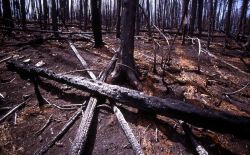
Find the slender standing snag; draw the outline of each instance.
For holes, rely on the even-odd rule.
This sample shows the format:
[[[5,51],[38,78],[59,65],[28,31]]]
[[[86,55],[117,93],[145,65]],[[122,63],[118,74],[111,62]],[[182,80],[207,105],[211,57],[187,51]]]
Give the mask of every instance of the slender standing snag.
[[[194,28],[196,19],[197,9],[197,0],[192,0],[192,7],[191,12],[190,27],[190,35],[193,36]]]
[[[203,0],[198,0],[198,17],[197,21],[199,34],[199,37],[201,37],[202,31],[202,23],[203,9]]]
[[[58,23],[57,19],[57,15],[58,17],[57,13],[55,0],[52,0],[52,23],[53,31],[58,31],[58,24],[57,21]],[[57,36],[58,37],[59,36],[58,33],[54,33],[56,37]]]
[[[87,29],[88,19],[88,0],[84,0],[84,31],[88,30]]]
[[[119,38],[120,38],[120,27],[121,23],[120,25],[121,21],[121,14],[120,16],[121,12],[121,0],[117,0],[117,16],[116,31],[116,37]]]
[[[44,14],[43,18],[44,22],[44,29],[47,29],[47,23],[49,23],[48,20],[48,9],[47,0],[43,0],[43,6]]]
[[[238,26],[238,35],[237,33],[238,37],[241,32],[243,33],[243,37],[245,33],[245,29],[246,25],[245,26],[246,22],[246,19],[247,11],[249,0],[243,0],[243,2],[241,8],[241,13]]]
[[[94,35],[95,45],[93,46],[97,47],[97,48],[102,46],[103,44],[102,38],[101,25],[101,0],[91,0],[91,4],[92,20],[92,28]]]
[[[182,12],[183,10],[182,15],[182,28],[183,32],[181,33],[183,33],[182,38],[182,45],[186,44],[185,43],[185,38],[187,31],[188,17],[188,9],[189,1],[191,0],[183,0],[183,8]]]
[[[226,36],[225,37],[225,49],[227,47],[229,36],[230,38],[230,34],[231,22],[231,16],[232,8],[233,0],[228,0],[227,17],[226,15],[225,24],[225,32]]]
[[[21,0],[20,3],[21,1],[21,8],[22,22],[22,27],[25,31],[26,27],[26,18],[25,5],[25,0]]]
[[[34,67],[18,62],[10,61],[7,66],[10,70],[15,71],[22,75],[31,76],[35,75],[47,78],[54,81],[69,85],[78,89],[84,90],[110,98],[120,102],[137,108],[146,111],[157,114],[163,115],[174,118],[182,120],[196,126],[205,128],[224,133],[230,133],[244,137],[250,138],[250,132],[249,134],[250,124],[250,118],[242,116],[236,116],[226,112],[221,112],[216,110],[208,109],[203,109],[196,107],[191,104],[182,101],[169,98],[163,99],[157,97],[145,95],[144,93],[115,85],[108,84],[98,81],[91,80],[83,77],[79,77],[70,75],[60,75],[48,70],[40,68]]]
[[[10,2],[9,0],[4,0],[2,1],[3,9],[4,25],[7,27],[14,28],[14,25],[12,17]],[[11,33],[11,29],[7,32]]]
[[[121,38],[121,42],[119,60],[116,66],[113,77],[113,81],[116,82],[125,81],[127,80],[132,86],[137,87],[138,85],[138,79],[135,67],[134,52],[134,43],[135,23],[136,7],[138,3],[138,0],[125,0],[123,1],[122,10],[122,17]]]

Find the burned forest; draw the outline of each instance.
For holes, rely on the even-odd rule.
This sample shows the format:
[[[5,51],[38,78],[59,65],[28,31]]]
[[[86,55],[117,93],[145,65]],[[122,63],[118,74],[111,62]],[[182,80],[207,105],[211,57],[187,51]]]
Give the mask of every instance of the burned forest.
[[[85,154],[116,155],[120,154],[155,155],[250,155],[250,149],[250,4],[249,0],[0,0],[0,155],[81,155]]]

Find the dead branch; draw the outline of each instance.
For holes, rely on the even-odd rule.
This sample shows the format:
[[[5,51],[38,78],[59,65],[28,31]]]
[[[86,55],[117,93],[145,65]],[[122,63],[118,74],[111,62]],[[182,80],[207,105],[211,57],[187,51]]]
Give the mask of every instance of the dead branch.
[[[39,136],[49,125],[52,121],[52,118],[53,114],[51,115],[50,116],[46,122],[35,134],[37,136]]]
[[[82,154],[83,150],[84,150],[87,139],[87,137],[89,130],[94,114],[94,113],[97,103],[98,100],[95,98],[91,97],[87,105],[87,107],[80,124],[75,138],[70,151],[70,154],[74,155],[78,155]],[[110,67],[114,66],[113,63],[117,61],[112,61],[114,57],[114,59],[115,59],[117,55],[115,54],[111,61],[108,65],[108,68],[99,74],[98,79],[102,80],[103,82],[107,77],[107,76],[110,71]],[[77,56],[79,60],[82,64],[85,69],[88,69],[88,66],[86,62],[79,54],[74,46],[74,45],[70,47],[73,49]],[[94,72],[88,71],[89,76],[94,80],[98,78],[92,73]]]
[[[49,149],[50,148],[58,141],[61,139],[74,123],[81,114],[82,112],[82,108],[78,108],[80,109],[72,115],[72,116],[62,128],[57,134],[55,137],[53,137],[51,141],[50,141],[44,146],[35,153],[35,155],[42,155],[46,153]]]
[[[0,59],[0,64],[11,59],[12,57],[13,56],[8,56],[10,57],[5,58],[1,60]]]
[[[9,116],[15,112],[20,108],[24,106],[30,99],[29,97],[28,99],[18,105],[13,108],[6,114],[1,118],[0,119],[0,123],[1,123]]]
[[[220,62],[221,62],[226,65],[243,74],[247,76],[250,76],[250,74],[246,72],[231,64],[220,58],[219,58],[207,50],[203,49],[201,51],[205,53],[209,56],[219,61]]]
[[[188,125],[184,122],[183,121],[179,121],[181,125],[183,130],[188,138],[191,142],[192,145],[196,151],[198,155],[208,155],[208,153],[205,148],[201,145],[199,143],[195,138],[191,130]]]
[[[245,86],[233,92],[225,93],[223,94],[228,95],[233,95],[240,92],[246,88],[250,85],[250,81],[245,85],[243,85]]]
[[[232,133],[244,137],[250,137],[249,128],[250,130],[250,118],[242,116],[236,116],[226,112],[221,112],[216,110],[208,109],[202,109],[198,107],[192,106],[192,104],[170,98],[162,99],[158,97],[150,96],[144,94],[144,93],[115,85],[106,84],[100,81],[96,81],[88,79],[87,78],[68,75],[61,76],[49,70],[44,69],[35,67],[18,62],[14,61],[10,61],[7,66],[10,70],[15,71],[22,75],[31,76],[35,75],[40,76],[56,81],[60,83],[67,84],[78,89],[83,90],[89,91],[93,93],[101,95],[140,109],[159,114],[182,120],[196,126],[205,128],[225,133]]]
[[[88,70],[87,71],[90,77],[95,80],[96,78],[96,77],[93,72],[89,71],[89,67],[84,59],[83,59],[74,45],[71,40],[68,40],[70,46],[73,51],[77,57],[78,59],[81,63],[84,68]]]
[[[135,154],[138,155],[142,155],[144,154],[142,149],[136,138],[133,133],[131,128],[129,126],[129,124],[128,124],[120,110],[115,106],[114,105],[113,110],[114,112],[119,122],[119,123],[130,143],[131,144]]]

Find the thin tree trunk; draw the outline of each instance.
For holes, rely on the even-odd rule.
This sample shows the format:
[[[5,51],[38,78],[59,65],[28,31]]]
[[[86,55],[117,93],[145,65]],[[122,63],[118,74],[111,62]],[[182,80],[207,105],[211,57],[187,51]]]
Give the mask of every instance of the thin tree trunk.
[[[4,24],[6,27],[14,28],[14,25],[12,17],[10,2],[9,0],[5,0],[1,1],[3,2],[3,10]],[[9,30],[9,33],[11,33],[11,30]]]
[[[92,20],[92,27],[94,35],[95,45],[93,46],[97,47],[101,47],[103,45],[101,29],[101,0],[91,0],[91,4]]]
[[[231,23],[231,18],[232,6],[233,0],[228,0],[228,6],[226,19],[225,24],[225,35],[226,33],[225,42],[225,46],[226,48],[228,43],[228,39],[230,36],[229,37],[230,33]]]
[[[88,21],[88,0],[84,0],[84,31],[88,30],[87,29]]]
[[[20,2],[21,4],[21,8],[22,22],[22,27],[25,31],[26,27],[26,14],[25,10],[26,12],[25,5],[25,0],[21,0]]]
[[[116,31],[116,37],[119,38],[120,38],[120,30],[121,16],[121,0],[117,0],[117,16]]]
[[[117,64],[115,69],[115,73],[113,77],[113,82],[121,82],[121,81],[125,82],[129,82],[132,86],[136,87],[138,86],[138,82],[137,73],[135,68],[134,53],[134,42],[135,26],[135,22],[136,8],[138,4],[138,0],[129,0],[127,1],[123,1],[122,8],[123,6],[122,17],[121,38],[120,55],[119,59],[119,63]]]
[[[202,31],[202,24],[203,10],[203,0],[198,0],[198,22],[197,20],[198,25],[199,37],[201,37]]]
[[[53,31],[58,31],[58,23],[57,18],[58,14],[57,16],[56,4],[55,0],[52,0],[52,15],[51,13],[52,17],[52,25]],[[55,36],[58,36],[58,33],[55,33]]]
[[[192,37],[193,33],[195,24],[196,17],[197,7],[197,0],[192,0],[192,8],[191,12],[190,27],[190,34]]]

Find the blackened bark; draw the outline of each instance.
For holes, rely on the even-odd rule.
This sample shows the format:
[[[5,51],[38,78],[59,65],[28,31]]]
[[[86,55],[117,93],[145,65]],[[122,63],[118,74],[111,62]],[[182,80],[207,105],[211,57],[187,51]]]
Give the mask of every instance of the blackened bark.
[[[150,15],[150,5],[149,0],[147,0],[147,20],[146,18],[147,22],[148,33],[150,40],[152,37],[151,26],[150,22],[151,24]]]
[[[82,29],[82,25],[83,15],[83,0],[80,0],[80,4],[79,17],[79,23],[80,21],[79,25],[80,29]]]
[[[84,30],[86,31],[87,30],[88,20],[88,0],[84,0]]]
[[[187,16],[188,14],[188,9],[189,1],[191,0],[183,0],[183,8],[182,12],[183,10],[182,15],[182,24],[181,22],[182,26],[183,34],[182,39],[182,43],[184,46],[185,42],[185,38],[187,30],[187,26],[188,20],[187,22],[188,18]]]
[[[192,37],[193,33],[196,19],[197,5],[197,0],[192,0],[192,8],[191,12],[190,27],[190,34]]]
[[[91,4],[92,20],[92,27],[94,35],[95,45],[93,46],[97,47],[101,47],[103,45],[101,29],[101,0],[91,0]]]
[[[124,0],[122,5],[123,9],[122,10],[122,19],[121,24],[122,22],[121,33],[121,40],[120,53],[119,62],[116,66],[115,71],[114,77],[113,75],[114,82],[119,82],[123,81],[129,82],[132,86],[137,87],[138,85],[138,79],[136,75],[137,75],[135,67],[134,54],[134,42],[135,26],[135,22],[136,8],[138,4],[138,0]]]
[[[197,20],[199,35],[199,37],[201,37],[202,29],[202,24],[203,10],[203,0],[198,0],[198,20],[197,18],[198,22]]]
[[[58,31],[58,24],[57,17],[58,17],[57,13],[55,0],[52,0],[52,15],[51,13],[52,17],[52,27],[53,31]],[[58,36],[58,33],[55,33],[55,36]]]
[[[211,39],[212,28],[213,24],[213,0],[210,0],[209,3],[209,22],[208,35],[207,48],[209,48]]]
[[[8,0],[4,0],[2,1],[3,3],[3,10],[4,24],[6,27],[10,27],[13,28],[14,26],[13,20],[12,17],[11,10],[10,1]],[[11,33],[11,30],[8,32]]]
[[[22,27],[25,31],[26,27],[26,14],[25,10],[26,12],[25,5],[25,0],[21,0],[20,2],[21,4],[21,8],[22,22]]]
[[[139,35],[140,30],[141,18],[139,5],[137,5],[136,10],[136,25],[135,34],[138,35]]]
[[[48,70],[31,66],[19,62],[15,62],[11,61],[13,62],[8,62],[8,69],[18,72],[22,77],[39,76],[47,78],[61,83],[66,84],[81,90],[84,90],[110,98],[114,99],[114,100],[127,105],[132,106],[151,113],[163,115],[177,119],[179,119],[192,124],[196,126],[217,131],[224,133],[230,133],[241,136],[246,138],[250,138],[249,128],[250,130],[250,118],[243,116],[236,116],[227,112],[223,112],[215,110],[208,108],[204,109],[182,101],[169,98],[162,99],[158,97],[150,96],[144,94],[144,93],[115,85],[106,84],[105,82],[91,80],[87,78],[82,77],[78,77],[70,75],[60,75]]]
[[[121,0],[117,0],[117,16],[116,31],[116,37],[119,38],[120,38],[120,27],[121,23],[120,25],[121,21]]]
[[[43,14],[44,22],[44,29],[47,29],[48,19],[48,7],[47,0],[43,0],[43,4],[44,16]]]
[[[232,8],[233,0],[228,0],[228,6],[226,19],[225,24],[225,35],[226,33],[225,42],[225,47],[227,47],[228,41],[229,36],[230,38],[229,34],[230,36],[231,21],[231,16]]]
[[[243,32],[243,36],[245,34],[246,18],[247,11],[249,0],[243,0],[243,2],[241,8],[241,13],[238,26],[238,32],[237,36],[238,35],[242,32]]]

